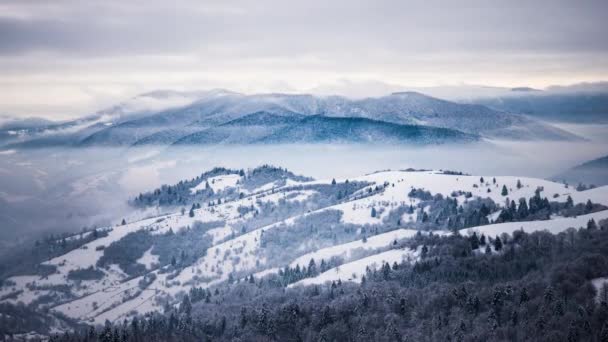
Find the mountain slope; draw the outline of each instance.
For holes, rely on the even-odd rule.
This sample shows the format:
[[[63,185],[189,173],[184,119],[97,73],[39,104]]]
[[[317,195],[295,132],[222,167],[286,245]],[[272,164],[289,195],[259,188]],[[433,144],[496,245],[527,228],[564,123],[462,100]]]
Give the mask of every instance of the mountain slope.
[[[434,98],[416,92],[402,92],[379,98],[361,100],[354,103],[354,109],[350,109],[349,112],[341,112],[340,115],[346,115],[361,116],[396,123],[414,123],[432,126],[456,129],[468,133],[478,134],[492,138],[501,138],[531,140],[564,140],[577,139],[575,135],[526,117],[497,111],[481,105],[460,104]]]
[[[265,143],[309,143],[313,142],[326,143],[410,143],[415,144],[452,143],[468,142],[478,140],[476,136],[449,129],[415,125],[402,125],[362,118],[331,118],[319,116],[310,116],[299,122],[264,138],[259,141]]]
[[[366,269],[378,269],[382,263],[419,260],[421,251],[404,249],[396,242],[416,238],[418,230],[432,231],[434,235],[449,235],[445,225],[450,223],[444,213],[462,205],[462,216],[479,215],[481,204],[491,218],[509,208],[503,207],[506,197],[500,190],[504,185],[510,198],[531,198],[535,196],[551,198],[553,208],[562,208],[547,217],[494,224],[470,225],[460,228],[461,234],[477,231],[490,237],[519,230],[548,230],[554,233],[587,225],[592,218],[597,223],[608,218],[608,186],[580,192],[553,182],[532,178],[473,176],[433,171],[416,172],[385,171],[345,180],[288,179],[280,186],[272,176],[283,177],[287,172],[267,167],[243,173],[229,170],[214,172],[212,177],[200,177],[190,182],[179,182],[169,193],[182,188],[188,193],[196,192],[205,181],[218,197],[200,207],[193,207],[189,214],[177,212],[87,232],[66,238],[69,248],[42,262],[34,273],[16,275],[6,280],[0,291],[0,302],[30,304],[31,308],[44,307],[83,322],[102,324],[107,320],[118,322],[133,315],[164,310],[165,303],[175,303],[193,288],[220,288],[255,273],[255,277],[285,275],[285,266],[297,268],[316,260],[318,272],[299,276],[284,284],[318,284],[334,280],[359,282]],[[587,199],[595,203],[592,208],[586,208]],[[246,192],[240,189],[253,182]],[[568,197],[572,198],[573,207],[568,206]],[[243,194],[230,197],[221,194]]]
[[[540,93],[539,94],[503,97],[495,97],[479,99],[475,100],[476,103],[503,111],[507,111],[515,113],[519,113],[547,120],[577,123],[608,123],[608,94],[596,93]]]
[[[598,185],[608,185],[608,156],[604,156],[581,164],[553,177],[554,179],[563,181],[564,180],[575,184],[580,183]]]
[[[400,144],[459,143],[476,141],[479,137],[449,129],[411,125],[401,125],[361,118],[349,118],[327,117],[318,115],[310,116],[304,116],[295,114],[283,115],[277,115],[264,112],[260,112],[184,137],[174,144],[179,145],[234,144],[250,144],[254,143],[271,144],[314,143],[383,143]]]
[[[310,129],[313,121],[321,121],[320,117],[347,119],[366,119],[375,121],[373,130],[387,132],[390,136],[384,141],[401,142],[404,137],[409,144],[415,136],[396,132],[385,125],[380,129],[379,122],[400,125],[414,125],[448,129],[492,139],[541,140],[576,140],[581,138],[558,128],[528,117],[495,110],[481,105],[462,104],[438,99],[414,92],[395,93],[388,96],[353,100],[338,96],[320,97],[304,94],[263,94],[247,95],[221,90],[180,94],[175,92],[159,92],[144,94],[133,99],[134,104],[130,102],[119,105],[85,118],[29,130],[21,136],[21,143],[14,146],[38,147],[48,145],[89,146],[169,145],[187,142],[206,144],[219,141],[236,144],[264,140],[266,136],[277,133],[278,126],[270,116],[266,120],[248,125],[252,133],[250,137],[234,127],[245,127],[243,122],[234,121],[256,113],[264,113],[281,117],[297,115],[319,117],[310,122],[301,121]],[[348,127],[356,124],[363,125],[362,121],[351,120],[351,124],[344,125],[342,131],[337,124],[327,133],[349,142],[365,142],[378,138],[372,133],[366,138],[362,130],[357,130],[361,135],[348,138]],[[310,138],[321,138],[318,142],[331,140],[322,131],[317,134],[309,134]],[[266,142],[277,142],[283,138],[267,139]],[[288,126],[295,122],[280,122]],[[327,120],[323,125],[330,125],[331,120]],[[422,143],[426,134],[421,134]],[[364,124],[371,127],[371,121]],[[308,139],[302,141],[315,142]]]

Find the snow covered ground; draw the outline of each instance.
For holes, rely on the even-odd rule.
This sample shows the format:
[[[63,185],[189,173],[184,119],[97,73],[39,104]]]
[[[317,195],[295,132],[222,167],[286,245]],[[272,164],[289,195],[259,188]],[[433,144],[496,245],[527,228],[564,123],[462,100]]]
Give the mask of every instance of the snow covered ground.
[[[496,236],[504,233],[511,234],[517,230],[521,230],[530,233],[536,231],[541,231],[545,230],[555,234],[557,234],[570,228],[574,228],[577,229],[586,227],[589,220],[593,219],[597,222],[604,219],[608,219],[608,210],[604,210],[602,211],[580,216],[567,218],[561,217],[549,220],[539,221],[517,222],[510,222],[497,224],[493,224],[465,229],[460,232],[464,235],[471,234],[476,231],[479,234],[483,233],[487,236]]]
[[[145,219],[107,228],[108,235],[92,241],[77,249],[42,263],[57,266],[57,272],[46,277],[31,275],[11,277],[9,284],[0,288],[0,298],[7,302],[28,304],[45,295],[56,293],[59,297],[51,309],[76,319],[101,324],[106,320],[119,320],[135,313],[144,313],[163,309],[157,299],[184,294],[193,286],[208,287],[227,280],[231,273],[254,273],[257,278],[278,272],[277,265],[264,259],[261,242],[262,234],[281,227],[287,227],[303,217],[329,210],[342,211],[342,222],[359,226],[381,224],[388,216],[391,210],[401,206],[417,205],[419,200],[408,197],[408,193],[415,188],[450,196],[455,192],[471,192],[473,197],[490,198],[501,206],[508,199],[531,198],[537,189],[551,201],[565,202],[570,195],[575,203],[593,202],[608,205],[608,186],[579,192],[562,184],[534,178],[503,176],[481,176],[446,175],[438,171],[407,172],[403,171],[386,171],[349,179],[373,184],[340,203],[276,221],[243,233],[240,230],[242,223],[253,217],[253,213],[241,214],[237,208],[253,206],[257,210],[263,202],[278,203],[282,200],[305,203],[315,196],[315,190],[282,190],[301,183],[288,180],[286,186],[278,187],[272,182],[251,191],[241,199],[195,210],[194,217],[179,212]],[[67,276],[70,271],[96,266],[106,247],[133,232],[144,229],[153,234],[163,234],[171,230],[177,233],[181,227],[191,226],[196,222],[222,222],[222,225],[206,232],[213,242],[205,255],[183,269],[172,279],[168,279],[168,274],[152,270],[159,261],[150,248],[136,261],[157,277],[147,284],[142,276],[130,279],[116,264],[102,270],[105,276],[99,281],[72,281]],[[292,286],[319,284],[338,280],[359,282],[367,269],[379,268],[385,262],[415,261],[419,256],[419,250],[394,249],[394,241],[413,237],[418,231],[395,226],[391,231],[361,239],[312,251],[304,250],[291,260],[281,260],[284,266],[307,266],[312,258],[318,264],[321,259],[342,258],[344,263],[313,278],[304,279]],[[585,227],[591,218],[597,222],[608,217],[608,209],[590,214],[567,218],[555,217],[546,221],[516,222],[493,224],[461,230],[463,235],[475,232],[493,236],[522,229],[527,232],[542,230],[558,233],[569,228]],[[240,176],[233,174],[210,178],[209,184],[215,192],[239,186]],[[71,297],[61,294],[52,287],[69,284]],[[416,212],[401,217],[404,226],[416,219]],[[332,184],[330,179],[307,182],[305,184]],[[377,186],[384,186],[382,190],[368,195],[368,189]],[[455,198],[461,203],[468,201],[463,194]],[[504,184],[509,191],[506,197],[500,193]],[[207,184],[202,183],[190,190],[194,192]],[[379,211],[375,218],[371,216],[372,207]],[[336,179],[339,184],[346,179]],[[497,212],[489,215],[495,218]]]
[[[384,263],[389,263],[389,264],[405,262],[412,262],[419,257],[420,251],[416,250],[398,249],[394,249],[350,262],[328,270],[315,277],[304,279],[290,286],[321,284],[332,281],[347,281],[360,282],[362,277],[365,273],[367,268],[379,270]]]
[[[194,187],[189,190],[193,193],[195,193],[199,190],[204,190],[208,184],[214,192],[224,191],[227,188],[234,188],[238,187],[238,184],[242,177],[236,174],[229,174],[227,175],[222,175],[208,178],[206,182],[202,182],[195,187]]]

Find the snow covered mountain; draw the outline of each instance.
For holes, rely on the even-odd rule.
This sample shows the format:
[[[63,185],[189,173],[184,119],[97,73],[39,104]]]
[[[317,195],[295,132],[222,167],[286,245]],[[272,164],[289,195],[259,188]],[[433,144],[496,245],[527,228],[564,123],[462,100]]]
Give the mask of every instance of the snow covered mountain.
[[[289,138],[270,137],[279,129],[285,117],[298,118],[314,116],[314,119],[297,121],[311,129],[311,122],[323,131],[325,125],[332,125],[328,133],[337,135],[338,140],[360,142],[370,141],[396,143],[435,143],[439,141],[446,143],[475,140],[457,132],[490,139],[544,140],[577,140],[577,136],[537,120],[524,116],[493,110],[481,105],[462,104],[438,99],[414,92],[394,93],[388,96],[355,100],[337,96],[321,97],[303,94],[264,94],[246,95],[223,90],[185,93],[163,91],[144,94],[122,104],[85,118],[22,132],[21,139],[15,147],[29,147],[61,145],[72,146],[122,146],[137,145],[206,144],[217,141],[224,137],[231,136],[239,119],[258,113],[264,113],[268,116],[262,121],[258,116],[256,126],[260,130],[252,136],[238,139],[228,139],[228,143],[279,142],[285,143]],[[442,139],[428,139],[426,132],[417,137],[410,134],[402,134],[405,128],[388,125],[408,125],[407,130],[412,131],[413,126],[420,126],[417,131],[430,132],[433,127],[452,131],[436,131],[432,134],[445,133]],[[331,140],[328,136],[318,133],[308,135],[307,140],[302,137],[297,141],[316,142]],[[354,125],[360,127],[352,138],[343,139],[350,136]],[[295,125],[295,121],[290,120],[288,124]],[[330,120],[326,118],[336,118],[344,120]],[[384,132],[389,135],[384,139]]]
[[[221,143],[226,144],[246,144],[257,143],[272,144],[305,143],[387,143],[398,144],[402,143],[421,144],[446,143],[461,143],[479,140],[478,136],[461,132],[456,130],[418,125],[402,125],[362,118],[348,117],[344,118],[319,116],[321,115],[305,116],[296,114],[292,115],[276,115],[265,112],[259,112],[229,122],[225,124],[210,128],[184,137],[177,141],[175,145],[208,145]]]
[[[558,122],[581,123],[601,123],[605,124],[608,120],[608,96],[605,89],[601,91],[593,92],[594,91],[560,93],[559,91],[534,93],[517,96],[503,96],[482,98],[471,100],[474,102],[498,110],[524,114],[533,117]]]
[[[266,166],[250,170],[215,169],[190,180],[159,188],[136,198],[133,205],[166,205],[170,213],[133,222],[122,222],[118,217],[115,225],[43,242],[37,248],[37,252],[51,245],[48,254],[42,254],[29,268],[15,268],[12,275],[0,286],[0,303],[23,303],[36,312],[48,311],[62,325],[74,321],[103,325],[106,320],[117,322],[134,315],[167,310],[194,289],[215,289],[246,279],[275,277],[290,269],[298,270],[316,263],[315,271],[300,275],[284,285],[290,287],[306,286],[334,281],[359,283],[368,270],[381,268],[385,263],[414,262],[422,258],[423,250],[402,248],[397,242],[415,238],[419,234],[446,236],[454,233],[483,235],[489,238],[522,230],[527,232],[546,230],[556,233],[572,228],[587,227],[591,221],[599,225],[606,224],[608,217],[608,186],[582,191],[557,183],[540,179],[503,176],[474,176],[448,171],[384,171],[349,179],[312,180],[279,168]],[[268,114],[260,114],[256,119],[271,118]],[[257,123],[250,117],[240,123]]]

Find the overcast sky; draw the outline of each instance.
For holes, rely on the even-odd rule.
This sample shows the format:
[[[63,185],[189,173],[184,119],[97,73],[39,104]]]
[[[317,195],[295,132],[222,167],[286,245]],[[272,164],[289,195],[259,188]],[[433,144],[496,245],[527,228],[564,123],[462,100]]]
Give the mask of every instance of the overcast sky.
[[[191,90],[221,87],[243,92],[332,90],[338,92],[343,84],[357,84],[375,90],[384,86],[424,86],[468,84],[545,87],[549,85],[608,80],[608,1],[563,0],[455,1],[259,0],[252,1],[66,0],[42,1],[18,0],[0,0],[0,114],[37,115],[60,119],[87,113],[141,92],[159,89]]]

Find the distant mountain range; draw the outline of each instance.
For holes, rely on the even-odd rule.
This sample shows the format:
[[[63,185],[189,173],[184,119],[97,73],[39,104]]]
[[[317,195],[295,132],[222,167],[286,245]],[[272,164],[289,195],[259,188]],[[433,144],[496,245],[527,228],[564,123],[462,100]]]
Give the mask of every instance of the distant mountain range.
[[[485,98],[474,100],[474,102],[498,110],[524,114],[546,120],[579,123],[608,123],[608,94],[604,93],[592,93],[558,94],[553,93],[545,94],[542,92],[529,92],[518,96],[509,96]]]
[[[577,183],[581,182],[588,185],[592,184],[597,186],[608,185],[608,154],[606,156],[585,162],[566,171],[554,177],[555,180],[562,181],[566,181],[576,185]]]
[[[66,122],[39,122],[34,125],[0,126],[0,144],[12,148],[60,146],[81,147],[87,146],[196,145],[232,144],[337,143],[385,143],[428,144],[469,142],[484,139],[551,140],[576,140],[581,138],[530,117],[492,109],[480,104],[462,104],[434,98],[415,92],[398,92],[387,96],[354,100],[337,96],[322,97],[304,94],[264,94],[248,95],[222,90],[213,90],[204,92],[190,92],[160,91],[140,95],[126,102],[89,116]]]

